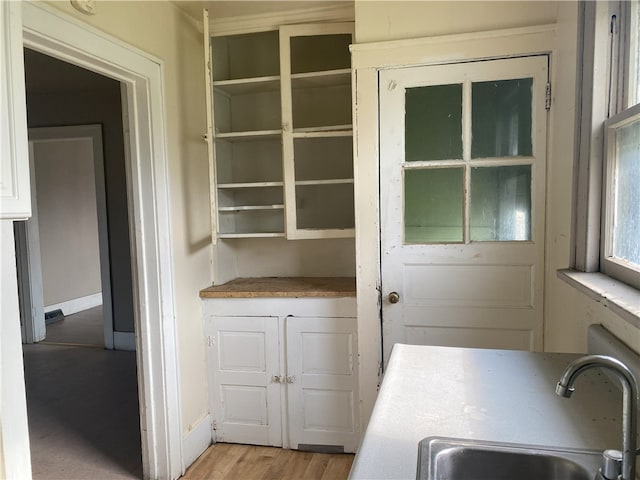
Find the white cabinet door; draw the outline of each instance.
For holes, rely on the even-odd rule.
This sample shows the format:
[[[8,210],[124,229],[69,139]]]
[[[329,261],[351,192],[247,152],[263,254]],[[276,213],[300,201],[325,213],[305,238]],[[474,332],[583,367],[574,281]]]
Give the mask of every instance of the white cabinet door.
[[[212,317],[213,366],[212,399],[217,441],[226,442],[276,446],[282,446],[282,435],[280,406],[281,402],[281,384],[273,378],[280,376],[278,321],[278,317]]]
[[[354,236],[354,204],[351,78],[351,68],[349,46],[352,42],[354,23],[290,25],[280,27],[280,59],[282,118],[282,137],[287,239],[318,238],[345,238]]]
[[[288,419],[291,449],[304,449],[322,446],[343,446],[345,452],[354,452],[357,446],[356,421],[356,406],[357,376],[355,371],[356,365],[356,318],[311,318],[287,317],[286,322]]]
[[[21,11],[23,2],[0,2],[0,219],[25,219],[31,217],[31,207],[27,134],[26,106],[24,76]]]

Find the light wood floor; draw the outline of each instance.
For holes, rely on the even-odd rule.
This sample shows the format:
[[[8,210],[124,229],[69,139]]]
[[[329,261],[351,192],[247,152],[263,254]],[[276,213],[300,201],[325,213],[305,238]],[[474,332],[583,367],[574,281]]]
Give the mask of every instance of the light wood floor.
[[[347,480],[354,457],[352,454],[331,454],[303,452],[278,448],[219,443],[209,447],[187,471],[182,479],[189,480],[279,480]]]

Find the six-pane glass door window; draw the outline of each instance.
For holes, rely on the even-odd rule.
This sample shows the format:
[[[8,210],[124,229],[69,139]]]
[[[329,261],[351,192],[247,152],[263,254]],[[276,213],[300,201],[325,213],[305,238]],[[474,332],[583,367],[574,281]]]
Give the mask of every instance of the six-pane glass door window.
[[[531,191],[533,169],[532,126],[532,77],[494,81],[423,86],[406,89],[405,97],[404,194],[404,242],[410,244],[445,243],[460,243],[468,241],[531,241],[532,210]],[[465,142],[464,132],[470,132],[470,140]],[[471,102],[464,102],[465,95],[471,95]],[[468,224],[468,234],[464,233]]]

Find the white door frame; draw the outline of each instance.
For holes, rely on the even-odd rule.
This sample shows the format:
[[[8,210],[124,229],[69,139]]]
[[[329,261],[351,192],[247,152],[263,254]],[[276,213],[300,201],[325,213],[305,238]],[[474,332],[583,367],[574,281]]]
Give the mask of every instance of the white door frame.
[[[24,228],[26,236],[24,240],[16,235],[16,248],[20,247],[20,253],[24,252],[27,256],[17,255],[21,279],[22,294],[20,300],[23,323],[23,343],[32,343],[42,340],[46,331],[42,293],[42,280],[40,260],[40,243],[36,203],[37,195],[35,180],[35,159],[33,155],[33,144],[37,142],[48,142],[62,140],[91,139],[92,144],[98,232],[103,324],[105,349],[114,349],[110,263],[106,202],[102,132],[101,124],[52,127],[29,128],[29,137],[32,207],[32,218],[18,226],[16,233]],[[36,314],[30,315],[25,302],[26,297],[31,299],[30,308],[36,310]]]
[[[122,82],[125,101],[123,110],[129,191],[131,200],[132,250],[135,268],[134,302],[144,478],[174,479],[182,474],[182,438],[176,322],[175,313],[168,182],[163,73],[164,67],[162,61],[63,13],[39,3],[23,2],[23,24],[24,46]]]
[[[555,73],[553,66],[556,40],[554,24],[463,34],[446,35],[414,39],[352,45],[354,136],[354,188],[356,205],[365,207],[356,209],[356,249],[359,379],[360,419],[363,432],[372,412],[382,371],[381,284],[380,259],[379,130],[378,74],[381,69],[415,65],[429,65],[532,54],[551,53],[552,77]],[[551,120],[548,126],[550,133],[554,130]],[[551,134],[547,145],[552,144]]]
[[[28,220],[14,222],[16,264],[19,286],[19,306],[21,323],[22,343],[34,343],[45,339],[46,333],[40,249],[38,216],[37,207],[37,195],[35,185],[33,148],[29,143],[29,159],[31,207],[32,215]]]

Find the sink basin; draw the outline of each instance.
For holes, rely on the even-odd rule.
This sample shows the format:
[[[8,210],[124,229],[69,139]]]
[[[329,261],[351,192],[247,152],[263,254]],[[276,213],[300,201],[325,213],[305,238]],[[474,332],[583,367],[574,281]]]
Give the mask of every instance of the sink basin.
[[[498,443],[438,437],[427,437],[419,443],[418,467],[417,480],[424,480],[548,480],[593,480],[601,463],[602,453],[598,451],[552,448],[519,444]]]

